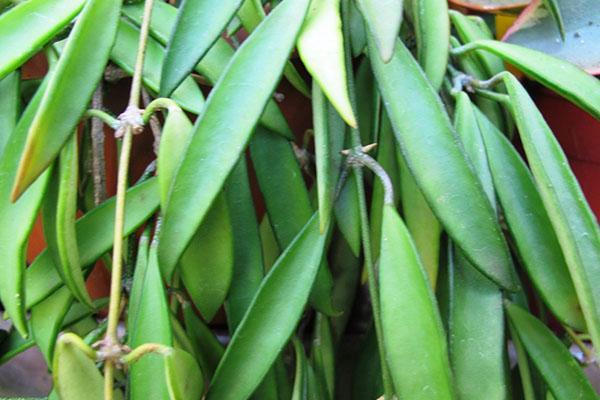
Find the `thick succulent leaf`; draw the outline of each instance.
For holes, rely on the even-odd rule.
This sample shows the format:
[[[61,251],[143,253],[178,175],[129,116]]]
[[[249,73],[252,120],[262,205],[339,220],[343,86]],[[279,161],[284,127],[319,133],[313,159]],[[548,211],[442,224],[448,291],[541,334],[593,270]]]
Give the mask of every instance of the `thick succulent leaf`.
[[[240,47],[208,99],[203,113],[196,123],[193,135],[177,173],[164,215],[158,251],[161,268],[169,269],[177,263],[212,204],[247,143],[267,101],[274,90],[288,56],[293,46],[308,6],[308,0],[286,0],[277,7]]]
[[[600,232],[596,218],[587,203],[575,176],[569,167],[567,160],[555,137],[526,91],[515,77],[506,74],[504,81],[511,100],[511,106],[530,167],[546,210],[556,233],[571,275],[589,332],[594,343],[600,343],[600,269]]]
[[[263,282],[252,303],[230,342],[216,372],[208,392],[207,399],[217,399],[221,400],[247,398],[259,384],[273,363],[294,330],[306,304],[322,258],[327,235],[319,233],[318,217],[315,213],[277,261]]]
[[[477,118],[485,144],[491,172],[498,198],[511,234],[515,239],[515,244],[527,272],[536,288],[537,292],[556,317],[564,323],[580,331],[586,330],[583,316],[571,277],[557,238],[531,173],[517,151],[511,144],[483,114],[477,111]]]
[[[172,347],[173,342],[168,305],[156,255],[156,243],[153,243],[147,257],[141,256],[134,273],[131,296],[136,302],[128,317],[128,347],[135,348],[146,343],[156,343]],[[161,355],[151,353],[144,356],[131,365],[129,373],[129,392],[132,400],[155,398],[167,399],[169,394],[163,378],[166,371]],[[140,247],[141,252],[147,251],[143,241]],[[149,240],[143,236],[141,240]]]
[[[220,194],[214,202],[181,258],[178,271],[191,299],[206,321],[211,321],[224,302],[228,293],[233,273],[234,253],[232,227],[226,200],[223,194]],[[169,277],[168,272],[163,271],[164,276]]]
[[[204,383],[201,370],[192,356],[184,350],[173,348],[164,357],[166,379],[170,400],[181,400],[198,399],[202,395],[204,388]]]
[[[234,51],[229,43],[225,39],[219,38],[195,67],[195,71],[204,76],[211,84],[215,84],[223,73],[234,54]],[[167,2],[157,1],[154,5],[150,26],[150,31],[152,35],[157,41],[163,45],[167,44],[171,33],[176,21],[177,9]],[[270,99],[267,104],[259,121],[263,126],[288,138],[293,139],[293,135],[289,126],[281,111],[273,99]],[[126,4],[123,8],[123,14],[137,25],[140,26],[143,14],[143,3]]]
[[[412,0],[413,4],[413,21],[415,28],[415,34],[417,42],[417,58],[431,84],[436,91],[441,87],[446,71],[448,60],[448,52],[450,33],[450,25],[449,18],[447,13],[448,7],[446,0]]]
[[[133,74],[135,66],[137,49],[139,44],[139,40],[140,30],[132,24],[123,19],[119,20],[119,26],[115,42],[111,52],[111,60],[129,74]],[[162,64],[164,58],[165,50],[154,38],[149,38],[146,45],[145,61],[142,75],[142,79],[145,86],[155,93],[159,91]],[[204,98],[200,89],[191,77],[186,77],[174,91],[171,96],[174,101],[182,108],[193,113],[198,114],[202,111],[204,103]]]
[[[27,336],[25,318],[23,276],[25,272],[25,250],[27,241],[35,220],[50,175],[47,171],[26,192],[19,200],[13,203],[10,198],[10,194],[19,160],[24,148],[28,130],[39,105],[47,83],[43,83],[23,114],[5,146],[5,150],[0,159],[0,258],[3,262],[0,266],[0,272],[2,276],[0,280],[0,295],[3,305],[10,316],[15,327],[22,335]]]
[[[210,381],[224,353],[224,347],[215,336],[209,327],[196,314],[191,304],[185,302],[182,306],[186,329],[186,331],[201,369],[206,379]]]
[[[462,47],[459,52],[477,49],[486,50],[498,56],[512,64],[543,85],[554,91],[588,112],[596,118],[600,120],[600,81],[574,65],[568,62],[543,53],[539,51],[512,44],[489,40],[483,40],[471,43]]]
[[[421,263],[409,233],[393,206],[384,205],[382,235],[379,268],[379,277],[382,327],[385,353],[396,392],[399,398],[408,399],[453,399],[453,392],[446,340],[435,300],[424,269]],[[427,360],[427,362],[415,362],[415,360]]]
[[[309,72],[346,123],[351,126],[356,127],[356,120],[349,97],[346,73],[343,38],[341,28],[340,5],[339,0],[324,0],[317,2],[312,2],[298,40],[298,51],[303,62]]]
[[[0,80],[0,157],[3,153],[3,151],[18,121],[20,109],[20,74],[18,71],[10,74]]]
[[[113,243],[114,228],[115,198],[111,198],[86,214],[76,222],[76,232],[78,248],[80,259],[80,265],[88,267],[110,249]],[[25,271],[25,286],[27,290],[26,307],[28,309],[43,300],[61,286],[62,281],[56,269],[52,256],[48,250],[44,250]],[[129,235],[153,214],[159,204],[158,183],[154,177],[147,181],[133,187],[127,191],[125,209],[124,236]]]
[[[17,199],[48,166],[58,155],[59,151],[74,131],[90,100],[98,82],[102,77],[116,34],[121,5],[121,0],[89,0],[86,4],[69,36],[64,50],[52,74],[36,115],[30,126],[24,151],[19,166],[13,189],[12,198]]]
[[[263,257],[259,232],[249,180],[245,156],[241,156],[237,164],[226,182],[225,195],[228,205],[233,237],[233,247],[234,255],[233,274],[230,289],[225,306],[230,332],[235,331],[258,289],[263,278]]]
[[[160,92],[161,96],[168,96],[191,72],[199,61],[206,53],[218,38],[225,27],[242,3],[242,0],[229,0],[221,1],[217,4],[207,0],[185,0],[179,8],[177,20],[170,37],[162,69]]]
[[[75,228],[75,223],[77,210],[78,168],[78,152],[77,137],[74,133],[61,151],[56,167],[53,172],[50,184],[42,208],[44,235],[58,271],[64,282],[78,301],[93,308],[92,301],[85,286],[85,281],[79,261]]]
[[[20,66],[37,52],[69,23],[80,12],[86,0],[34,0],[20,3],[8,11],[0,15],[0,35],[3,39],[0,45],[0,53],[2,57],[0,64],[0,80]]]
[[[439,98],[408,50],[399,41],[394,58],[386,65],[378,57],[371,57],[374,71],[402,154],[409,169],[431,208],[446,230],[477,268],[496,283],[507,289],[515,289],[515,284],[509,252],[493,209],[478,179],[458,142],[448,117]],[[368,47],[374,51],[374,43],[370,38]],[[419,96],[407,95],[420,92]]]
[[[580,367],[560,340],[541,322],[526,311],[514,304],[508,303],[506,307],[510,322],[516,331],[528,354],[549,387],[555,399],[559,400],[582,399],[596,399],[600,398]]]
[[[95,364],[95,352],[84,343],[80,338],[73,334],[65,334],[59,338],[56,348],[53,364],[53,376],[54,386],[60,399],[65,400],[78,400],[83,399],[96,400],[100,400],[104,399],[104,380]]]
[[[402,22],[403,0],[358,0],[357,5],[365,20],[367,26],[374,38],[382,60],[387,63],[392,58]]]

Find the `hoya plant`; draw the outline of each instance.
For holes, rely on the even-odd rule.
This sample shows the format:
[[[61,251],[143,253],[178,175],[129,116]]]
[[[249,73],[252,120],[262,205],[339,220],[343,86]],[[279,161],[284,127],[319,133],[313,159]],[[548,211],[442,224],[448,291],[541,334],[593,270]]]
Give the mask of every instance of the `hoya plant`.
[[[506,64],[600,119],[600,82],[576,66],[539,51],[494,40],[491,28],[481,19],[448,9],[447,0],[185,0],[181,2],[102,0],[0,1],[0,298],[11,327],[0,336],[0,364],[35,345],[42,354],[54,381],[50,399],[80,400],[145,399],[219,400],[266,399],[598,399],[583,369],[600,355],[600,236],[597,222],[557,140],[520,79],[505,69]],[[311,130],[293,132],[282,110],[284,86],[312,109]],[[90,296],[88,277],[99,260],[111,273],[109,297]],[[46,248],[27,262],[26,250],[40,215]],[[117,141],[118,165],[114,187],[109,179],[105,143]],[[558,1],[545,1],[560,39],[564,29]],[[25,73],[27,66],[42,60],[49,70],[39,79]],[[129,171],[142,160],[151,160],[141,177]],[[152,138],[154,150],[137,146],[136,136]],[[129,91],[119,97],[105,88],[116,83]]]

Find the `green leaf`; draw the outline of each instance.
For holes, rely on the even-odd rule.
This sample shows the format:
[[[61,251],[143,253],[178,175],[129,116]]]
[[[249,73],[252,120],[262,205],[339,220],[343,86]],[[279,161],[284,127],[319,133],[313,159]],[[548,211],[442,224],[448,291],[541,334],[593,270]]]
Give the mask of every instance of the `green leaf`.
[[[575,176],[569,167],[567,159],[543,117],[519,81],[511,75],[505,75],[504,81],[511,100],[511,106],[519,131],[526,155],[544,205],[556,233],[568,266],[590,334],[594,343],[600,343],[600,292],[597,288],[600,283],[600,234],[596,218],[587,203]]]
[[[334,399],[335,375],[335,355],[331,327],[329,320],[325,315],[318,313],[316,317],[311,358],[313,360],[315,375],[320,387],[322,387],[327,394],[327,398]]]
[[[566,34],[564,21],[561,12],[559,4],[557,0],[541,0],[545,6],[550,12],[563,40],[564,42]]]
[[[559,94],[591,114],[597,119],[600,119],[600,81],[574,65],[570,63],[538,51],[512,44],[488,40],[483,40],[468,44],[456,50],[457,54],[475,49],[486,50],[498,56],[517,67],[529,76],[545,86]]]
[[[318,218],[315,214],[280,257],[263,282],[252,303],[230,342],[216,372],[207,396],[207,400],[216,399],[223,400],[230,399],[247,398],[259,384],[292,334],[306,304],[322,258],[327,235],[320,235],[319,230]]]
[[[112,247],[114,231],[115,197],[113,197],[87,213],[76,222],[76,235],[80,260],[79,264],[87,268]],[[25,286],[27,290],[26,306],[27,310],[47,297],[61,286],[62,280],[58,274],[49,250],[43,250],[25,272]],[[159,204],[159,193],[156,178],[151,178],[146,181],[129,189],[126,196],[124,231],[124,237],[130,234],[154,213]]]
[[[245,156],[243,154],[226,182],[225,195],[228,205],[233,237],[233,275],[229,292],[225,306],[230,333],[235,331],[260,285],[263,278],[263,257],[258,225],[249,180]]]
[[[84,343],[80,338],[73,334],[65,334],[60,337],[57,343],[53,364],[53,378],[54,386],[61,400],[78,400],[82,399],[97,400],[104,400],[104,379],[96,367],[95,362],[95,352]]]
[[[160,90],[161,96],[168,96],[190,73],[218,38],[225,27],[242,3],[242,0],[229,0],[221,1],[217,4],[206,0],[185,0],[179,8],[177,19],[169,40],[161,75],[161,86]]]
[[[276,85],[286,60],[293,46],[308,5],[308,0],[286,0],[276,8],[238,50],[209,97],[203,113],[194,127],[194,133],[176,176],[167,207],[164,211],[164,219],[158,251],[161,268],[169,269],[176,264],[198,228],[234,166],[248,141],[256,123]],[[204,171],[199,176],[198,171]]]
[[[361,237],[361,227],[360,212],[358,200],[358,187],[354,175],[354,171],[350,171],[345,183],[338,198],[334,204],[334,211],[336,219],[336,223],[355,256],[359,258],[362,244]]]
[[[258,127],[250,144],[251,155],[259,185],[276,239],[280,249],[285,249],[311,217],[313,211],[303,177],[290,143],[283,138]],[[331,301],[332,279],[326,260],[324,260],[319,270],[314,288],[311,294],[311,304],[320,311],[328,315],[333,315],[337,313],[333,308]],[[290,197],[294,199],[293,203],[289,202]],[[275,164],[279,168],[272,168]]]
[[[173,342],[168,305],[156,255],[156,242],[152,243],[148,256],[144,257],[143,252],[147,251],[147,245],[143,244],[149,239],[142,237],[140,246],[141,256],[136,266],[131,293],[131,297],[135,300],[128,316],[128,347],[135,348],[146,343],[156,343],[172,347]],[[129,375],[129,387],[131,399],[168,398],[169,394],[163,380],[166,371],[161,355],[151,353],[144,356],[131,365]]]
[[[295,363],[294,382],[291,400],[301,400],[308,399],[308,370],[307,372],[308,363],[306,357],[304,348],[300,340],[293,336],[292,341],[294,349],[295,359]]]
[[[451,286],[450,312],[448,323],[449,349],[454,381],[458,396],[462,399],[506,399],[508,386],[506,381],[504,319],[502,296],[499,288],[478,272],[464,257],[459,251],[455,251],[455,262],[450,264],[453,268],[447,272]]]
[[[448,54],[450,31],[450,21],[447,13],[448,7],[446,0],[412,0],[413,4],[413,21],[417,45],[418,60],[431,84],[436,91],[441,87],[446,71],[448,60]]]
[[[71,291],[77,300],[93,309],[92,301],[86,289],[84,276],[79,263],[79,258],[75,228],[75,223],[77,210],[78,168],[78,154],[77,135],[73,134],[61,152],[43,203],[42,212],[43,217],[44,235],[58,272],[65,284]]]
[[[365,20],[367,26],[374,38],[379,51],[379,55],[384,63],[389,62],[394,54],[394,49],[399,33],[402,20],[403,4],[403,0],[387,0],[383,1],[371,0],[357,0],[357,5]]]
[[[48,366],[52,367],[53,356],[56,339],[63,324],[63,321],[73,302],[73,297],[71,292],[68,288],[63,287],[44,300],[32,308],[30,322],[32,336],[36,344],[42,353]]]
[[[14,181],[15,174],[26,140],[27,132],[37,110],[46,87],[46,79],[26,109],[6,144],[4,152],[0,159],[0,258],[3,262],[0,266],[0,295],[3,305],[10,316],[15,327],[23,336],[27,336],[25,318],[23,276],[25,272],[25,254],[27,241],[35,220],[50,175],[47,171],[26,192],[19,200],[13,203],[10,198],[10,191]]]
[[[169,396],[170,400],[180,400],[199,399],[204,390],[204,384],[201,371],[193,357],[188,353],[179,349],[174,348],[164,357],[165,367],[165,371]]]
[[[15,7],[0,15],[0,35],[3,39],[0,45],[0,53],[2,57],[0,64],[0,79],[2,79],[29,59],[66,26],[70,23],[73,18],[79,13],[86,1],[82,0],[34,0],[19,3]]]
[[[584,373],[575,360],[561,342],[545,325],[521,308],[511,303],[507,303],[506,308],[510,321],[516,331],[532,361],[540,372],[555,398],[559,400],[584,399],[598,399],[599,397]]]
[[[182,255],[178,271],[190,297],[206,321],[211,321],[225,300],[229,290],[233,273],[233,259],[234,249],[232,228],[226,201],[222,193],[216,199],[190,242],[189,246]],[[163,276],[170,276],[167,271]]]
[[[344,46],[341,28],[340,5],[340,0],[323,0],[319,2],[312,2],[310,8],[298,39],[298,51],[303,62],[309,72],[346,123],[352,127],[356,127],[356,121],[349,98],[345,63]],[[315,91],[313,82],[313,95]]]
[[[38,110],[30,126],[24,151],[19,166],[12,194],[13,199],[18,198],[48,166],[58,155],[59,151],[74,131],[79,120],[83,114],[104,71],[116,33],[121,5],[121,0],[88,0],[69,36],[66,46],[52,74]]]
[[[426,275],[408,231],[393,207],[385,204],[383,216],[382,236],[379,269],[379,278],[381,305],[381,314],[385,353],[396,392],[399,398],[408,399],[453,399],[453,391],[445,337],[433,294]],[[424,362],[414,363],[416,359]]]
[[[115,42],[111,52],[111,60],[130,75],[133,75],[135,66],[137,49],[139,44],[140,29],[123,19],[119,20],[119,27]],[[142,79],[145,86],[156,94],[159,90],[163,60],[165,56],[165,50],[156,40],[149,38],[146,45],[146,49],[144,67],[142,75]],[[200,89],[191,77],[186,77],[172,94],[172,98],[178,105],[186,110],[199,115],[204,105],[204,98]]]
[[[586,331],[584,319],[569,271],[549,217],[531,174],[522,158],[508,140],[477,110],[476,115],[485,144],[496,192],[511,234],[524,266],[538,293],[545,303],[560,321],[580,331]]]
[[[218,38],[211,48],[195,67],[195,71],[205,77],[210,83],[215,84],[219,79],[225,70],[229,62],[233,57],[234,51],[229,43],[224,38]],[[168,3],[159,1],[154,3],[153,11],[150,26],[150,32],[157,41],[163,45],[167,44],[171,33],[176,21],[177,9]],[[260,123],[267,128],[293,140],[293,134],[286,120],[274,100],[270,99],[267,104],[260,119]],[[123,6],[123,14],[130,19],[137,25],[140,26],[143,14],[143,3],[138,3]]]
[[[455,133],[439,98],[406,48],[399,41],[394,58],[386,65],[377,57],[370,58],[398,144],[408,167],[429,205],[448,233],[461,248],[469,259],[481,272],[504,288],[516,289],[509,252],[493,209],[477,177],[455,137]],[[374,42],[369,39],[369,49],[374,50]],[[407,93],[420,93],[420,96],[408,96]]]
[[[320,226],[322,232],[329,223],[334,201],[335,191],[342,161],[340,151],[343,149],[345,130],[343,123],[335,111],[324,97],[317,83],[313,81],[313,91],[312,96],[315,149],[317,177],[318,203]]]
[[[3,129],[0,133],[0,156],[2,155],[5,147],[18,121],[20,110],[20,72],[14,72],[0,80],[0,125]]]
[[[202,371],[206,379],[210,381],[224,353],[224,348],[206,324],[196,315],[192,305],[188,303],[184,303],[182,307],[186,327],[186,331],[191,343]]]

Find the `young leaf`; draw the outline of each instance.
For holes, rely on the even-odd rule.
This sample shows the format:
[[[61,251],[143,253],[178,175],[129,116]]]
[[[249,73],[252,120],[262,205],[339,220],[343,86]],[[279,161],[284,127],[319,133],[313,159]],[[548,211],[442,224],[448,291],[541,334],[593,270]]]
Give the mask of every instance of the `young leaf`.
[[[221,1],[217,4],[206,0],[185,0],[179,8],[177,20],[170,37],[162,69],[160,93],[163,97],[171,94],[175,89],[191,72],[199,61],[219,37],[224,28],[241,5],[242,0],[231,0]]]
[[[433,294],[426,275],[408,231],[392,205],[384,205],[379,271],[382,325],[385,353],[396,392],[399,398],[408,399],[453,399],[453,391],[445,337]],[[415,360],[426,360],[426,362],[415,362]]]
[[[552,16],[556,24],[561,36],[561,37],[564,42],[566,34],[564,22],[560,8],[557,0],[542,0],[544,4]]]
[[[84,112],[98,82],[102,77],[116,33],[121,5],[121,0],[89,0],[86,4],[69,36],[66,46],[51,76],[37,113],[30,126],[26,144],[20,162],[11,197],[16,200],[21,195],[58,155],[59,151],[71,135]]]
[[[546,326],[537,319],[515,304],[507,303],[506,308],[510,321],[516,331],[532,361],[540,372],[555,398],[559,400],[584,399],[598,399],[599,397],[587,378],[573,357],[560,341]]]
[[[164,216],[158,251],[161,268],[169,269],[177,263],[198,228],[243,150],[276,84],[295,41],[308,6],[308,0],[284,0],[265,20],[238,50],[209,97],[202,115],[197,121],[192,138],[178,170]]]
[[[0,35],[3,39],[0,45],[0,53],[2,57],[0,63],[0,79],[2,79],[30,58],[67,25],[79,13],[86,1],[82,0],[33,0],[20,3],[8,11],[0,15]]]
[[[323,255],[327,235],[320,235],[319,230],[318,218],[315,214],[280,257],[263,282],[252,303],[230,342],[215,374],[207,395],[207,400],[217,399],[221,400],[247,398],[259,384],[275,360],[295,328],[307,301]]]
[[[340,6],[339,0],[324,0],[317,2],[312,2],[310,8],[298,39],[298,51],[303,62],[328,99],[348,125],[356,128],[356,119],[353,112],[348,93],[343,40],[341,29]],[[313,82],[313,93],[315,93],[314,84]]]
[[[164,358],[166,379],[169,396],[170,400],[181,400],[198,399],[202,395],[204,388],[202,373],[195,360],[190,354],[183,350],[172,348]]]
[[[403,4],[403,0],[387,0],[383,1],[371,0],[358,0],[357,3],[358,8],[362,14],[367,26],[374,38],[379,51],[379,55],[384,63],[389,62],[394,53],[394,49],[399,33],[402,20]]]

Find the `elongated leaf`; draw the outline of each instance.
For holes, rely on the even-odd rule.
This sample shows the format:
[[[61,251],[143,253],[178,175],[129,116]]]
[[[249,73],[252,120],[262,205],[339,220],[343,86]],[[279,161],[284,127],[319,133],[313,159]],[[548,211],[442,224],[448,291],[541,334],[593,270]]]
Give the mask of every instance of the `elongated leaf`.
[[[224,302],[228,293],[233,273],[233,259],[234,249],[232,228],[226,201],[224,196],[220,194],[215,201],[182,256],[180,261],[179,270],[182,280],[193,302],[206,320],[210,321]]]
[[[588,205],[573,173],[568,166],[567,160],[556,139],[533,102],[518,80],[511,75],[506,75],[504,81],[511,99],[511,105],[527,157],[542,200],[555,231],[564,254],[586,322],[587,327],[595,344],[600,342],[600,292],[597,287],[600,283],[600,234],[595,216]]]
[[[339,0],[325,0],[318,2],[312,2],[298,41],[298,50],[302,61],[331,103],[339,113],[347,124],[353,127],[357,126],[348,93],[343,40],[341,28],[340,5]]]
[[[285,249],[296,236],[310,218],[313,211],[300,168],[289,143],[283,138],[258,127],[250,145],[252,158],[259,184],[279,249]],[[311,304],[320,311],[328,315],[336,314],[331,302],[332,278],[326,261],[324,259],[317,276],[315,284],[311,294]],[[294,202],[290,204],[289,197],[294,198]],[[279,168],[274,170],[273,166],[278,164]]]
[[[225,193],[230,215],[233,238],[233,248],[234,254],[233,275],[229,292],[225,306],[230,332],[235,331],[258,289],[263,278],[263,258],[258,226],[249,181],[245,156],[241,156],[239,161],[229,177],[226,186]]]
[[[52,183],[49,187],[42,210],[44,229],[44,235],[58,271],[64,282],[78,301],[92,308],[92,301],[86,289],[84,277],[79,262],[75,226],[77,207],[78,171],[78,153],[77,138],[74,133],[61,151],[57,167],[53,174]]]
[[[450,32],[450,24],[447,12],[448,8],[446,0],[413,0],[413,21],[415,28],[415,32],[417,43],[418,60],[431,84],[436,91],[440,89],[445,73],[448,60],[448,51]]]
[[[242,0],[228,0],[219,2],[218,5],[213,2],[205,0],[185,0],[179,8],[177,20],[169,40],[166,53],[161,76],[161,86],[160,90],[161,96],[168,96],[191,72],[199,61],[219,37],[224,28],[241,5]]]
[[[0,296],[5,310],[9,313],[15,327],[23,336],[27,336],[27,330],[25,322],[23,275],[25,271],[25,247],[39,208],[48,181],[49,173],[44,173],[28,191],[17,202],[12,203],[10,199],[10,190],[13,183],[18,163],[26,141],[27,132],[39,105],[47,83],[43,83],[21,117],[18,124],[10,137],[0,160],[0,258],[2,262],[0,266],[0,272],[2,276],[0,280]]]
[[[158,251],[161,268],[170,269],[180,258],[222,187],[226,178],[239,158],[265,105],[276,85],[284,64],[292,48],[308,5],[308,0],[286,0],[277,7],[238,50],[206,103],[204,112],[195,125],[193,136],[176,176],[165,213]],[[198,171],[204,171],[199,176]]]
[[[48,366],[52,368],[53,353],[57,337],[66,315],[70,308],[73,302],[73,297],[71,292],[68,288],[63,287],[44,300],[32,308],[30,322],[32,336],[36,344],[42,353]]]
[[[173,348],[164,358],[166,379],[170,400],[178,400],[199,399],[204,389],[204,385],[201,371],[193,357],[188,353],[179,349]]]
[[[384,206],[379,272],[382,324],[385,353],[396,392],[401,399],[453,399],[453,391],[445,337],[431,288],[408,231],[392,205]],[[428,360],[425,362],[415,362],[415,360]]]
[[[512,64],[543,85],[554,91],[588,112],[596,118],[600,120],[600,82],[594,77],[572,64],[541,52],[512,44],[488,40],[483,40],[468,44],[456,50],[457,54],[475,49],[486,50],[498,56]]]
[[[312,351],[312,358],[314,366],[316,379],[319,385],[327,395],[325,398],[334,399],[335,375],[335,358],[333,341],[330,323],[327,317],[322,314],[317,314],[314,333]]]
[[[18,121],[20,106],[20,72],[14,72],[0,80],[0,157],[3,153],[3,151]]]
[[[207,53],[195,67],[195,71],[206,77],[210,83],[215,84],[223,73],[234,54],[234,51],[224,38],[219,38]],[[177,9],[168,3],[159,1],[154,3],[154,5],[150,27],[151,33],[156,40],[163,45],[167,44],[171,33],[176,21]],[[274,100],[270,99],[267,103],[260,120],[260,123],[267,128],[293,140],[293,135],[287,122]],[[136,25],[140,26],[143,14],[143,3],[138,3],[123,6],[123,14],[133,21]]]
[[[516,305],[508,303],[506,307],[510,320],[530,357],[549,387],[554,397],[558,400],[581,399],[598,399],[596,392],[575,360],[561,342],[546,326],[534,317]]]
[[[403,4],[403,0],[386,0],[382,1],[372,0],[358,0],[357,5],[365,20],[367,26],[374,38],[381,58],[385,63],[389,62],[394,53],[394,49],[399,33],[402,20]]]
[[[156,256],[156,243],[152,243],[146,263],[138,263],[133,280],[133,284],[131,296],[137,300],[134,313],[129,316],[128,333],[129,331],[128,344],[131,348],[135,348],[145,343],[157,343],[172,347],[173,343],[168,305]],[[165,373],[165,365],[159,354],[147,354],[131,366],[129,374],[129,384],[131,400],[140,399],[158,398],[167,399],[169,394],[163,378]]]
[[[560,33],[562,39],[564,40],[566,35],[565,26],[560,8],[557,0],[542,0],[547,9],[549,10]]]
[[[139,40],[140,30],[129,22],[120,19],[118,31],[114,45],[111,52],[111,60],[127,73],[132,74],[135,68],[136,56]],[[163,62],[165,50],[158,42],[149,37],[146,47],[146,52],[143,72],[142,77],[144,85],[156,94],[159,90],[161,75],[161,67]],[[197,85],[191,77],[186,77],[171,95],[172,99],[180,106],[186,110],[196,114],[198,114],[202,111],[204,103],[204,98],[202,93]]]
[[[65,334],[59,338],[56,349],[53,364],[53,376],[54,386],[60,399],[65,400],[77,400],[81,399],[98,400],[104,399],[104,381],[102,376],[96,367],[95,360],[91,358],[95,353],[92,349],[86,346],[80,338],[73,334]],[[80,347],[87,347],[85,353]]]
[[[348,176],[338,198],[334,204],[334,211],[337,225],[351,249],[356,258],[360,255],[362,242],[361,241],[361,226],[360,213],[358,201],[358,187],[352,170]]]
[[[115,199],[111,198],[86,214],[76,222],[76,229],[78,249],[80,260],[80,265],[87,267],[113,246]],[[49,251],[44,250],[34,261],[25,273],[25,285],[27,289],[26,308],[28,309],[44,299],[60,287],[62,281],[58,274],[51,255]],[[151,178],[147,181],[135,186],[127,191],[125,211],[124,236],[129,235],[155,211],[159,204],[158,184],[155,178]]]
[[[166,207],[169,192],[178,166],[184,153],[192,131],[192,123],[182,110],[179,107],[173,106],[168,108],[168,114],[165,120],[161,134],[160,144],[157,159],[157,171],[160,188],[161,204],[162,209]]]
[[[394,58],[386,65],[376,57],[371,57],[374,71],[399,145],[408,167],[429,205],[446,230],[480,271],[498,284],[509,289],[515,288],[511,262],[505,242],[492,207],[482,187],[455,138],[452,127],[439,98],[406,48],[399,41]],[[374,43],[370,38],[368,47],[374,50]],[[420,96],[408,96],[407,93],[420,93]]]
[[[20,3],[9,11],[0,15],[0,35],[3,39],[0,45],[0,53],[2,57],[0,64],[0,79],[4,78],[9,73],[17,68],[36,53],[74,18],[82,8],[85,2],[84,0],[35,0]]]
[[[234,335],[216,372],[206,399],[230,399],[247,398],[258,385],[267,372],[295,328],[307,301],[321,261],[327,235],[320,235],[317,215],[315,214],[280,257],[263,282],[252,303]],[[260,352],[254,351],[260,347]]]
[[[182,306],[185,322],[187,334],[194,349],[195,354],[205,378],[210,381],[224,353],[224,348],[209,328],[195,313],[191,304],[187,303]]]
[[[295,361],[294,383],[291,400],[303,400],[308,398],[308,385],[307,362],[304,348],[300,340],[294,337],[292,341],[294,347]]]
[[[537,188],[525,163],[506,138],[480,113],[476,113],[477,118],[486,147],[490,168],[498,197],[511,233],[515,239],[515,243],[527,272],[541,297],[556,317],[564,323],[580,331],[585,331],[585,323],[572,280],[557,238]]]
[[[58,155],[61,148],[74,131],[79,120],[83,114],[99,80],[101,79],[116,33],[121,4],[121,0],[89,0],[86,4],[70,35],[65,48],[53,72],[35,117],[30,126],[26,145],[20,163],[11,198],[16,199],[21,195]]]
[[[322,231],[329,222],[334,201],[335,191],[342,161],[340,152],[343,148],[345,130],[340,118],[324,97],[318,85],[313,81],[313,91],[312,96],[316,162],[319,211],[320,226]]]
[[[491,39],[482,31],[477,23],[462,13],[450,9],[449,13],[452,24],[456,30],[462,42],[466,44],[479,40]],[[497,56],[481,50],[478,50],[473,53],[476,58],[485,72],[483,79],[489,78],[503,71],[504,67],[502,60]]]

